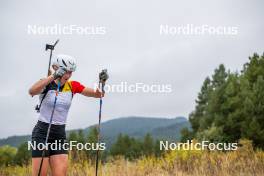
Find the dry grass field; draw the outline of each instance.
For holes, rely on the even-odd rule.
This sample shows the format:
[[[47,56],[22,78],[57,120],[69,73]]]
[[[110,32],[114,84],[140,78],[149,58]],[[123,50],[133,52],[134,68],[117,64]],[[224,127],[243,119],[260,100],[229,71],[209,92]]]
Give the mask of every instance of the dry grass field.
[[[109,159],[106,163],[100,165],[100,175],[103,176],[194,176],[202,176],[206,175],[211,176],[252,176],[250,175],[259,176],[264,176],[264,152],[259,150],[254,151],[250,142],[242,141],[243,146],[238,149],[238,150],[230,152],[210,151],[196,151],[192,150],[184,151],[180,150],[167,152],[162,158],[150,157],[144,157],[135,161],[128,161],[121,157],[113,159]],[[72,162],[70,159],[69,163],[68,176],[91,176],[95,175],[95,165],[84,160],[77,162]],[[1,168],[0,173],[1,176],[24,176],[31,175],[31,167],[29,166],[20,167],[16,166],[7,167]]]

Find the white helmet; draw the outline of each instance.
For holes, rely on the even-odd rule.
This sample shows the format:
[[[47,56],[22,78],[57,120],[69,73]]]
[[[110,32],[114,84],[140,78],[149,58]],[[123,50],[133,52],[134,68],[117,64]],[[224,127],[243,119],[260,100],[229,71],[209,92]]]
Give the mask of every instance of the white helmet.
[[[58,55],[54,58],[52,66],[53,65],[54,65],[58,67],[62,67],[66,69],[68,71],[75,71],[76,69],[76,62],[75,58],[72,58],[74,57],[68,55],[64,55],[60,54],[61,55]]]

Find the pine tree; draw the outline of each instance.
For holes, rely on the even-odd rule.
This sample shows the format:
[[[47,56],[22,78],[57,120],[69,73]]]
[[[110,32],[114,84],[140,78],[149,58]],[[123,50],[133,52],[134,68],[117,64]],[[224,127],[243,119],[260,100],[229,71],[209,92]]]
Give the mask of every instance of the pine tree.
[[[245,64],[241,74],[226,72],[224,65],[221,64],[215,71],[211,80],[207,77],[203,84],[203,85],[196,101],[196,106],[194,111],[189,116],[193,131],[191,132],[186,129],[182,130],[182,139],[189,139],[194,137],[200,139],[207,139],[211,141],[236,142],[241,138],[246,138],[253,140],[253,144],[257,147],[264,148],[264,71],[264,55],[260,56],[255,54],[251,57],[249,57],[249,62]]]
[[[144,138],[143,143],[143,147],[144,155],[146,156],[150,156],[154,154],[154,144],[153,139],[149,133],[147,133]]]
[[[201,88],[201,90],[198,95],[198,99],[196,100],[196,104],[195,111],[190,114],[189,119],[192,125],[193,132],[195,133],[199,130],[200,126],[200,122],[201,118],[202,118],[206,115],[206,111],[207,109],[208,103],[212,89],[211,85],[211,81],[209,77],[207,77],[204,82]]]

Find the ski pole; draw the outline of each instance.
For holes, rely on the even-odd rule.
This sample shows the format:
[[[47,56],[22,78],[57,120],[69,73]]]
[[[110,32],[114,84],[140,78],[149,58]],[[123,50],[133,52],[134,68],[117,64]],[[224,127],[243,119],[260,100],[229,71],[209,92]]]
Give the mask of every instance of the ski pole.
[[[49,44],[46,44],[46,46],[45,50],[47,51],[49,48],[50,52],[49,63],[48,68],[48,72],[47,76],[51,75],[50,74],[50,68],[52,56],[53,51],[55,47],[59,41],[59,39],[57,39],[55,43],[53,45]],[[38,112],[40,112],[40,107],[44,98],[45,98],[45,94],[42,98],[42,101],[41,99],[40,104],[36,105],[35,110]]]
[[[107,73],[107,71],[105,68],[99,75],[99,89],[101,89],[102,93],[104,93],[104,89],[105,83],[106,81],[109,77]],[[98,127],[97,132],[98,130],[97,139],[97,145],[99,145],[100,141],[100,130],[101,120],[102,104],[102,96],[100,96],[100,100],[99,113],[99,120]],[[95,175],[97,176],[98,175],[98,171],[99,155],[99,149],[98,147],[96,154],[96,171]]]
[[[60,81],[58,81],[58,85],[57,90],[55,96],[55,100],[53,105],[53,109],[51,114],[51,118],[50,119],[48,128],[45,141],[45,146],[47,145],[48,140],[51,127],[53,116],[56,104],[59,91],[60,87]],[[42,157],[38,173],[38,176],[40,176],[43,163],[43,161],[45,154],[45,147],[44,149],[42,152]]]
[[[45,142],[45,147],[48,141],[51,125],[52,121],[55,108],[56,102],[57,102],[57,98],[60,87],[60,80],[58,83],[58,87],[56,92],[55,99],[52,112],[51,115],[51,116],[47,132]],[[45,51],[50,50],[49,64],[48,67],[48,77],[49,75],[51,62],[52,56],[53,51],[55,47],[59,41],[59,39],[57,39],[55,43],[53,45],[49,44],[46,44]],[[41,171],[43,163],[43,161],[45,154],[45,148],[42,152],[42,156],[39,169],[38,174],[38,176],[40,176]]]

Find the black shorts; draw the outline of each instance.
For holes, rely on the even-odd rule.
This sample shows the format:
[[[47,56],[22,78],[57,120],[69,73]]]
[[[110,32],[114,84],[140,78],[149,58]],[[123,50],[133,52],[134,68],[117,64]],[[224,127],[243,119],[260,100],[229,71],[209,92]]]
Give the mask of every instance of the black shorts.
[[[34,128],[32,132],[32,138],[31,143],[32,157],[42,157],[42,153],[44,150],[44,157],[48,157],[52,155],[63,154],[68,154],[68,150],[64,148],[63,149],[63,144],[67,142],[66,139],[65,125],[56,125],[52,124],[50,130],[49,137],[47,143],[49,143],[45,145],[45,142],[49,124],[44,122],[38,121]],[[44,147],[47,146],[47,148]]]

